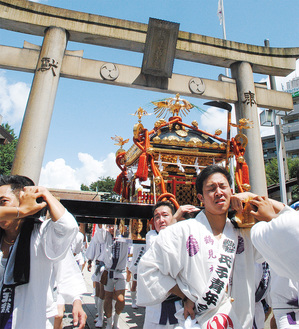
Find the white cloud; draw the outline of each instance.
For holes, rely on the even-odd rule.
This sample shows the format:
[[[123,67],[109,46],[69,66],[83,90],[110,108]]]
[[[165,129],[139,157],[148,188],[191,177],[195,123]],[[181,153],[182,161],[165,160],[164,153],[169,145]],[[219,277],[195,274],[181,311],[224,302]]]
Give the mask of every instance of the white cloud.
[[[205,113],[201,115],[201,119],[199,124],[199,128],[208,132],[209,133],[214,134],[216,129],[220,129],[224,132],[226,132],[227,128],[227,111],[213,107],[210,107]]]
[[[227,138],[226,134],[227,128],[227,112],[224,110],[212,107],[207,110],[207,113],[202,115],[200,123],[200,129],[204,130],[210,133],[214,134],[216,129],[221,129],[222,133],[221,137],[225,139]],[[260,130],[261,136],[266,136],[274,134],[274,127],[270,127],[260,126]],[[235,111],[233,105],[232,113],[231,122],[236,124]],[[233,137],[237,134],[237,128],[231,127]],[[258,108],[258,113],[265,109]]]
[[[4,74],[0,72],[0,113],[3,117],[3,121],[4,123],[8,122],[10,125],[15,126],[17,125],[19,129],[23,117],[28,97],[30,88],[27,84],[23,82],[19,82],[10,84]]]
[[[65,160],[61,158],[48,162],[42,169],[39,184],[46,187],[53,188],[79,190],[82,183],[88,186],[102,176],[106,177],[109,176],[115,178],[120,172],[120,171],[115,162],[115,154],[111,153],[102,161],[96,160],[90,155],[86,153],[78,153],[78,157],[82,165],[80,168],[73,168],[66,164]]]
[[[88,185],[93,182],[97,180],[101,176],[107,177],[108,176],[115,178],[120,172],[120,170],[117,166],[115,160],[115,153],[109,153],[107,157],[102,161],[96,160],[90,155],[86,153],[79,153],[78,156],[79,160],[83,163],[82,167],[76,170],[77,177],[83,182],[87,182],[84,184]]]

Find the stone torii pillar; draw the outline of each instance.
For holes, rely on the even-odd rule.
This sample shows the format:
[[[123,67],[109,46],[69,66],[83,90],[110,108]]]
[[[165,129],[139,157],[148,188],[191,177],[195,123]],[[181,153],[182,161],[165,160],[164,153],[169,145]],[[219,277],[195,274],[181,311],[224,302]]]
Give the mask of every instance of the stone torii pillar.
[[[249,168],[251,191],[259,195],[267,195],[267,190],[263,152],[257,108],[256,96],[256,92],[253,77],[253,71],[250,63],[244,62],[235,62],[231,67],[232,76],[236,81],[238,100],[235,104],[237,122],[242,118],[248,119],[253,122],[253,128],[243,130],[242,133],[245,134],[250,142],[246,147],[245,158]]]
[[[49,27],[46,31],[39,57],[24,117],[12,170],[12,174],[17,174],[29,177],[37,184],[38,183],[47,139],[53,110],[60,74],[61,66],[67,43],[67,33],[65,29],[54,27]]]

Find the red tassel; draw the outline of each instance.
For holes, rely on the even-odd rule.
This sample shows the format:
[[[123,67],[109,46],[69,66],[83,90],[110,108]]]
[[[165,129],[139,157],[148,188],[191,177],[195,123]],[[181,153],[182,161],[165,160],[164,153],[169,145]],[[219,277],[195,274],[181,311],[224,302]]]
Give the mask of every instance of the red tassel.
[[[121,172],[117,177],[113,190],[116,193],[120,195],[121,194],[122,186],[122,182],[123,176]]]
[[[126,200],[130,199],[129,198],[129,187],[127,183],[127,181],[125,178],[122,191],[122,197]]]
[[[92,238],[94,236],[96,229],[96,224],[93,224],[92,234]]]
[[[148,171],[147,154],[143,152],[139,158],[138,168],[137,171],[135,175],[136,178],[139,178],[139,181],[146,181],[148,177]]]
[[[249,184],[249,170],[248,166],[246,162],[245,161],[242,165],[242,184]]]

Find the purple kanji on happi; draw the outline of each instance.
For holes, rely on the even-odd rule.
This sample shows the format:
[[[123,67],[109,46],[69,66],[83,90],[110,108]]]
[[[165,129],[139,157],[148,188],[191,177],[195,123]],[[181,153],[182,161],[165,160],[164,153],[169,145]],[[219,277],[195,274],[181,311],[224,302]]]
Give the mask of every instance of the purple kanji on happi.
[[[190,257],[196,255],[198,253],[199,249],[199,245],[197,241],[193,236],[194,235],[190,235],[188,239],[187,238],[186,246],[188,253]]]
[[[236,254],[240,254],[244,252],[245,248],[244,245],[244,241],[243,237],[239,236],[238,237],[238,244],[236,252]]]

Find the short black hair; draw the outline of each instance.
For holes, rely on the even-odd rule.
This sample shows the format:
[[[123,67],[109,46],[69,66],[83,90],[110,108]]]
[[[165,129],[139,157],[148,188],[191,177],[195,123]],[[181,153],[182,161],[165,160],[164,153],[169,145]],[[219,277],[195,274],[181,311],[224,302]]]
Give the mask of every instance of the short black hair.
[[[33,186],[35,185],[33,181],[29,178],[25,176],[17,175],[9,175],[11,176],[5,175],[1,175],[0,178],[0,186],[9,185],[11,186],[11,189],[16,196],[18,197],[18,193],[16,192],[20,192],[25,186]]]
[[[197,194],[203,194],[203,186],[204,182],[207,178],[213,174],[218,173],[219,173],[223,174],[226,178],[229,184],[230,187],[232,183],[232,179],[229,173],[225,168],[218,165],[211,165],[209,166],[208,166],[201,171],[197,177],[196,182],[196,190]]]
[[[162,206],[166,206],[170,208],[172,215],[174,215],[176,211],[174,206],[172,202],[168,201],[158,201],[154,206],[152,210],[152,213],[154,217],[154,213],[156,209]]]

